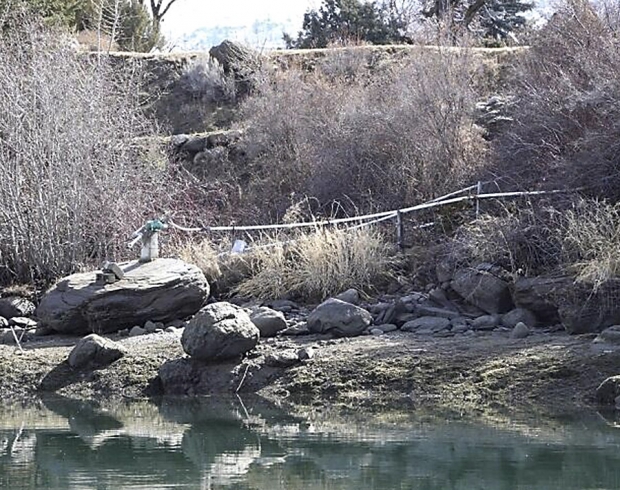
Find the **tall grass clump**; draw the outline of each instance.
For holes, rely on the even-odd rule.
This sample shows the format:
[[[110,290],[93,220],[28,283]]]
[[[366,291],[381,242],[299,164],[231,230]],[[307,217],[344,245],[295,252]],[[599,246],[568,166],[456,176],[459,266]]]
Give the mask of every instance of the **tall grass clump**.
[[[595,290],[609,279],[620,277],[620,205],[596,200],[583,200],[566,213],[566,226],[564,236],[566,252],[578,281],[592,285]]]
[[[103,57],[99,60],[82,57],[51,33],[25,21],[18,29],[7,31],[0,38],[0,193],[0,283],[48,281],[105,259],[121,259],[127,256],[127,237],[148,218],[157,215],[157,206],[166,207],[168,198],[165,170],[140,159],[134,145],[135,137],[151,134],[153,128],[143,116],[138,105],[137,76],[133,73],[113,73]]]
[[[323,229],[311,234],[307,234],[290,243],[268,248],[256,249],[249,258],[251,275],[236,288],[241,295],[265,299],[270,299],[286,297],[299,297],[308,300],[320,300],[350,288],[356,288],[362,291],[369,291],[378,287],[390,277],[392,268],[396,263],[392,246],[388,244],[378,232],[366,229],[360,229],[352,231]]]
[[[585,187],[588,194],[617,201],[620,197],[620,61],[620,44],[617,2],[608,2],[598,12],[586,1],[566,3],[538,34],[531,48],[516,67],[517,75],[510,90],[516,97],[511,116],[514,120],[496,146],[498,166],[496,173],[509,178],[526,189],[541,186],[561,188]]]
[[[478,127],[473,122],[473,112],[477,95],[471,79],[476,65],[469,50],[440,49],[412,51],[402,58],[383,62],[347,57],[344,62],[340,50],[322,60],[310,71],[294,67],[275,73],[266,81],[258,85],[255,95],[242,104],[242,112],[248,127],[248,135],[257,156],[248,172],[253,176],[247,186],[248,199],[256,206],[269,206],[273,214],[282,215],[292,194],[315,198],[319,205],[328,205],[335,201],[346,203],[347,211],[395,207],[429,198],[454,189],[469,179],[484,162],[486,146]]]

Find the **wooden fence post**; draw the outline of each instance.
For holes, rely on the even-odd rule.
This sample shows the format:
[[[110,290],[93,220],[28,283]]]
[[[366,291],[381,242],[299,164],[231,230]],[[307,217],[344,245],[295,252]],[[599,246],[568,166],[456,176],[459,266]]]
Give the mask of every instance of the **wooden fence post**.
[[[475,201],[476,205],[476,219],[480,218],[479,217],[480,211],[480,201],[478,197],[482,192],[482,182],[478,181],[476,189],[476,197]]]
[[[397,241],[398,247],[402,250],[404,247],[404,225],[402,217],[402,213],[398,210],[396,215],[397,237]]]

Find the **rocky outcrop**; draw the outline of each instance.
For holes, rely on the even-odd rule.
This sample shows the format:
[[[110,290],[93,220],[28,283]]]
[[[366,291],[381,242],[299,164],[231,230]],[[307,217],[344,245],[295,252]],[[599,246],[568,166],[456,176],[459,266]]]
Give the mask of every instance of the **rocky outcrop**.
[[[342,337],[350,337],[360,335],[372,324],[372,316],[367,310],[334,298],[332,298],[319,305],[308,317],[307,322],[308,328],[311,333],[327,333]]]
[[[209,286],[203,274],[198,267],[175,259],[158,259],[147,263],[140,263],[136,261],[119,264],[125,274],[125,278],[112,284],[103,285],[95,283],[95,272],[74,274],[61,280],[49,291],[43,297],[36,311],[36,315],[42,323],[57,332],[73,334],[114,332],[122,329],[144,324],[147,320],[167,322],[194,314],[203,306],[209,294]]]
[[[255,79],[255,75],[261,68],[262,62],[260,54],[256,51],[242,45],[229,40],[225,40],[219,45],[212,47],[209,51],[209,55],[218,61],[226,74],[230,74],[234,77],[238,94],[243,95],[247,95],[254,87]]]
[[[188,323],[184,330],[181,340],[184,351],[197,361],[210,362],[237,358],[255,347],[260,337],[260,331],[252,322],[244,310],[234,305],[224,302],[209,304],[199,311]]]
[[[69,355],[68,362],[71,367],[76,368],[86,366],[99,367],[108,365],[124,356],[127,351],[123,346],[109,339],[104,338],[96,334],[90,334],[79,341]]]

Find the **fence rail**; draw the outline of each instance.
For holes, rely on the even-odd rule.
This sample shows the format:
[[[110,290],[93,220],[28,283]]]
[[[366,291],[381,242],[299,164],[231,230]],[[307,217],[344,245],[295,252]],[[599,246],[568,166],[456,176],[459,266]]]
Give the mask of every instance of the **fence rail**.
[[[318,220],[307,222],[287,223],[263,225],[238,225],[195,227],[186,227],[176,224],[170,219],[169,223],[173,228],[186,232],[225,232],[248,231],[283,230],[310,227],[318,227],[338,225],[358,222],[358,224],[348,228],[353,230],[366,226],[394,219],[398,220],[399,234],[399,243],[402,243],[402,216],[410,213],[468,201],[474,201],[476,205],[476,215],[479,216],[479,204],[481,200],[526,197],[573,193],[582,189],[577,189],[542,191],[528,191],[506,192],[482,193],[482,186],[487,183],[480,183],[458,190],[424,203],[404,208],[345,218]],[[471,194],[462,195],[468,192]]]

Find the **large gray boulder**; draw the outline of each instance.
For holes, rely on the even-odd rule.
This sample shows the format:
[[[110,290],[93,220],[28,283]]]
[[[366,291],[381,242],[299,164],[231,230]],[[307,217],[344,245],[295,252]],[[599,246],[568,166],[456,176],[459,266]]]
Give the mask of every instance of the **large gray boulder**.
[[[216,361],[236,358],[254,348],[260,339],[260,332],[243,309],[227,302],[220,302],[208,305],[201,309],[188,323],[184,330],[181,341],[184,351],[194,359],[205,362]]]
[[[110,364],[124,356],[127,351],[123,346],[109,339],[104,338],[96,334],[90,334],[79,341],[69,355],[68,362],[71,367],[77,368],[88,365],[100,367]]]
[[[486,264],[481,264],[480,266],[473,268],[462,269],[456,272],[450,285],[453,290],[468,302],[487,313],[491,314],[504,313],[512,309],[513,305],[508,283],[503,279],[499,277],[494,268]]]
[[[307,322],[308,328],[311,333],[329,333],[341,337],[348,337],[360,335],[372,324],[372,315],[366,310],[346,302],[333,298],[331,298],[318,306],[308,317]]]
[[[58,332],[71,334],[96,333],[110,333],[137,325],[142,325],[148,320],[165,323],[194,314],[202,307],[209,295],[209,286],[204,275],[198,267],[176,259],[157,259],[146,263],[135,261],[119,264],[125,274],[125,278],[112,284],[103,285],[95,283],[95,272],[78,273],[64,278],[45,294],[35,313],[42,324]]]
[[[272,337],[287,327],[287,323],[283,313],[267,307],[257,307],[252,310],[249,315],[251,320],[258,329],[259,329],[261,337]]]

